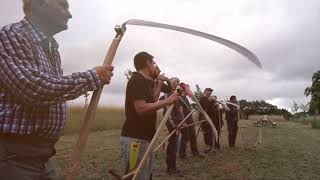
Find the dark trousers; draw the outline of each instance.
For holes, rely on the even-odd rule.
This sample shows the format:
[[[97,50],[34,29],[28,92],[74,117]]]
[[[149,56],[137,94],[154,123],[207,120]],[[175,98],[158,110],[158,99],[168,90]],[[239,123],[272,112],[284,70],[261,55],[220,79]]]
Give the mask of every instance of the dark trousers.
[[[215,149],[220,149],[220,139],[221,129],[221,125],[219,123],[215,123],[214,121],[214,125],[217,131],[218,134],[218,138],[216,142],[215,140]]]
[[[227,120],[228,136],[229,146],[232,147],[236,146],[235,145],[237,135],[238,127],[237,122],[239,121],[235,121],[229,120],[228,122]]]
[[[186,155],[187,144],[189,140],[189,132],[188,128],[185,128],[181,130],[181,137],[180,146],[179,153],[179,157],[182,158],[186,157],[187,153]]]
[[[204,122],[202,125],[202,129],[204,132],[204,141],[207,146],[211,146],[212,148],[213,144],[213,140],[212,137],[213,139],[212,129],[209,123],[208,122]],[[215,123],[213,123],[217,131],[218,135],[218,139],[219,140],[215,141],[215,147],[216,149],[220,149],[220,138],[221,128],[219,124]]]
[[[203,122],[205,123],[202,123],[201,127],[203,131],[204,134],[203,135],[205,144],[208,146],[212,146],[211,147],[213,146],[212,131],[210,124],[207,122]]]
[[[176,160],[177,148],[177,144],[178,136],[175,134],[173,134],[169,139],[169,141],[166,152],[166,160],[167,168],[168,170],[172,169],[176,169]],[[169,130],[168,128],[169,132],[170,133],[174,130],[170,128]]]
[[[57,176],[51,163],[48,159],[55,154],[54,146],[55,142],[41,142],[37,139],[31,138],[15,137],[11,137],[0,135],[0,179],[7,180],[56,180]]]
[[[190,143],[190,147],[193,155],[198,155],[199,153],[197,146],[196,132],[195,127],[196,126],[190,126],[190,127],[183,129],[181,133],[182,133],[182,138],[180,144],[180,149],[179,156],[182,158],[186,157],[187,153],[187,146],[188,140]],[[187,123],[190,124],[192,123]]]

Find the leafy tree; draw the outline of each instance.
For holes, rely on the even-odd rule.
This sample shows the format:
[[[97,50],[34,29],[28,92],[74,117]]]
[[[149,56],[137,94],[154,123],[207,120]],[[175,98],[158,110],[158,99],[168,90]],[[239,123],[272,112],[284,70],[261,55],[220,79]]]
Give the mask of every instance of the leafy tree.
[[[126,77],[128,81],[129,81],[129,80],[133,74],[134,71],[130,70],[132,69],[127,69],[124,74]]]
[[[300,107],[299,106],[294,100],[293,103],[293,104],[291,108],[291,112],[295,114],[296,113],[298,112]]]
[[[270,104],[265,101],[252,101],[240,100],[239,103],[240,103],[241,111],[245,119],[248,119],[249,116],[255,114],[265,115],[272,114],[282,115],[287,119],[289,118],[291,114],[287,110],[283,109],[279,109],[277,106]]]
[[[198,100],[199,99],[203,96],[203,93],[199,85],[197,83],[196,85],[196,91],[194,93]]]
[[[302,110],[302,114],[304,118],[306,117],[308,110],[309,112],[310,103],[306,103],[308,104],[300,104],[299,108]]]
[[[310,109],[310,113],[315,114],[319,113],[320,111],[320,70],[316,72],[315,72],[312,77],[312,84],[311,86],[306,88],[305,91],[305,95],[308,96],[306,97],[311,96]]]
[[[293,105],[291,107],[291,111],[293,114],[293,118],[297,118],[297,120],[300,116],[302,114],[298,112],[300,108],[300,106],[294,101],[293,100]]]

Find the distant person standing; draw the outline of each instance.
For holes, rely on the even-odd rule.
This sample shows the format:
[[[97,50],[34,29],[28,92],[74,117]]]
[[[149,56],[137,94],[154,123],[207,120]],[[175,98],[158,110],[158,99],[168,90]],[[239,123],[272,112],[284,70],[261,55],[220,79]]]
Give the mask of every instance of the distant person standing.
[[[210,125],[209,122],[203,122],[201,125],[201,127],[204,133],[203,135],[206,146],[205,153],[208,153],[212,151],[213,145],[212,133],[213,133]],[[213,112],[212,107],[210,104],[209,97],[211,96],[213,89],[209,88],[206,88],[203,93],[203,95],[200,99],[200,104],[201,106],[208,115],[210,117],[212,117]],[[203,115],[201,114],[200,113],[199,120],[203,120],[205,119]]]
[[[227,104],[229,111],[226,112],[226,118],[228,131],[228,135],[229,147],[234,147],[235,145],[238,129],[238,127],[239,115],[238,115],[240,108],[237,107],[233,105],[229,104]],[[235,97],[234,95],[230,97],[230,102],[235,104],[239,104],[238,103],[236,96]]]
[[[169,138],[167,147],[166,151],[166,155],[167,173],[171,175],[176,175],[180,176],[182,175],[178,169],[177,171],[176,162],[177,157],[178,137],[177,132],[181,130],[179,130]],[[180,98],[174,105],[173,109],[169,118],[167,122],[166,121],[166,126],[169,132],[170,133],[176,129],[179,128],[178,126],[183,119],[183,106]],[[179,84],[180,80],[178,78],[174,77],[170,78],[170,82],[174,90],[175,89],[176,89]],[[164,100],[168,97],[169,97],[171,93],[167,93],[160,98],[160,101]],[[165,114],[167,109],[168,108],[164,107],[163,114]]]
[[[187,154],[187,146],[188,140],[190,143],[191,151],[193,155],[193,156],[202,157],[199,152],[198,150],[197,143],[195,126],[190,126],[181,130],[182,136],[182,138],[180,144],[180,148],[179,155],[181,159],[186,158]],[[187,116],[192,112],[192,107],[187,97],[184,88],[182,91],[181,101],[183,106],[183,119]],[[189,125],[193,123],[194,123],[193,117],[191,114],[186,121],[186,124]],[[180,86],[183,87],[185,86]]]
[[[210,102],[212,114],[209,115],[211,115],[210,117],[213,122],[214,125],[216,129],[218,134],[218,138],[216,142],[215,143],[215,149],[220,149],[220,139],[221,129],[223,125],[222,112],[222,108],[221,110],[219,103],[218,105],[218,100],[217,96],[213,95],[214,96],[210,96],[209,100]]]

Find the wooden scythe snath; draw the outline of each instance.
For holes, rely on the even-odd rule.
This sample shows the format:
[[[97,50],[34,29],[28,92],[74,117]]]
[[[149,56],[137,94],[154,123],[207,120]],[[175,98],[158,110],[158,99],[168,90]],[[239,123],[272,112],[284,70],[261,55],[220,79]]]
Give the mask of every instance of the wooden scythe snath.
[[[192,110],[179,124],[176,129],[175,129],[165,137],[163,141],[155,148],[154,149],[153,151],[155,152],[159,150],[164,143],[169,140],[170,137],[173,136],[174,132],[175,134],[178,129],[179,128],[183,129],[181,127],[183,123],[185,123],[187,119],[191,116],[192,116],[193,112],[195,112],[195,110]],[[178,150],[177,152],[179,152]]]
[[[74,180],[76,177],[77,172],[79,168],[79,167],[86,144],[92,123],[94,121],[98,104],[103,88],[99,88],[98,90],[94,91],[89,105],[86,112],[82,126],[80,130],[79,137],[75,148],[71,156],[71,160],[65,176],[65,180]],[[118,47],[125,32],[126,31],[125,26],[120,27],[116,26],[115,30],[117,34],[113,40],[106,56],[103,63],[105,65],[111,65],[115,55]]]
[[[144,26],[165,29],[182,32],[204,38],[224,45],[236,51],[246,57],[250,61],[256,65],[260,68],[262,68],[261,63],[256,55],[244,47],[237,44],[233,42],[213,35],[187,28],[165,24],[148,21],[135,19],[131,19],[123,23],[122,26],[118,26],[117,25],[115,29],[117,33],[115,37],[112,42],[105,59],[103,64],[112,64],[115,55],[118,47],[123,36],[126,30],[126,25]],[[85,147],[89,133],[92,123],[95,118],[96,111],[103,88],[99,88],[98,90],[94,91],[88,108],[84,118],[83,124],[80,131],[78,140],[74,151],[71,156],[71,161],[66,173],[65,178],[67,180],[74,180],[76,176]],[[135,173],[133,180],[135,180],[138,173]],[[136,172],[139,172],[138,168]],[[204,116],[207,118],[207,115]],[[156,136],[153,138],[157,138]]]
[[[211,128],[212,132],[212,146],[214,147],[215,144],[218,139],[218,133],[214,125],[212,120],[211,119],[202,107],[199,101],[186,84],[185,86],[184,84],[184,89],[186,93],[196,104],[200,113],[204,116],[205,120],[207,121]]]
[[[150,153],[152,153],[153,150],[155,145],[156,145],[156,141],[160,134],[162,127],[164,127],[167,121],[171,115],[172,109],[173,111],[174,104],[173,104],[168,107],[168,108],[160,123],[158,128],[145,153],[142,158],[141,162],[139,163],[138,167],[131,172],[123,176],[120,175],[115,172],[115,170],[109,170],[109,173],[119,180],[123,180],[132,176],[137,176],[141,171],[144,165],[147,161],[149,157]]]

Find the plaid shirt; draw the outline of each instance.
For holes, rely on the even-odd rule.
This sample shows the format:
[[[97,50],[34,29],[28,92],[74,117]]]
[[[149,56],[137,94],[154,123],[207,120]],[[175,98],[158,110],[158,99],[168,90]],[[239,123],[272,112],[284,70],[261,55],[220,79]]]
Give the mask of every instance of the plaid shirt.
[[[48,38],[35,26],[30,21],[25,18],[20,22],[3,27],[0,31],[0,134],[29,135],[33,135],[53,139],[58,139],[61,135],[65,127],[66,121],[66,101],[77,98],[88,91],[92,91],[101,87],[101,82],[95,70],[91,70],[84,72],[75,73],[68,76],[63,76],[57,42],[52,38]]]

